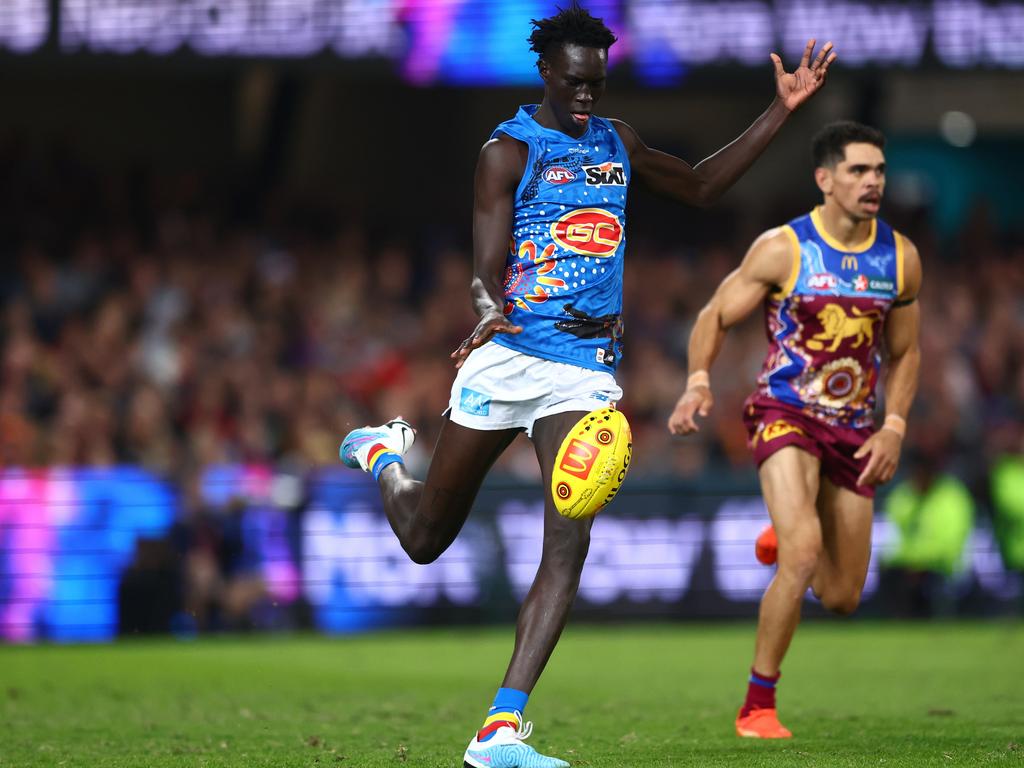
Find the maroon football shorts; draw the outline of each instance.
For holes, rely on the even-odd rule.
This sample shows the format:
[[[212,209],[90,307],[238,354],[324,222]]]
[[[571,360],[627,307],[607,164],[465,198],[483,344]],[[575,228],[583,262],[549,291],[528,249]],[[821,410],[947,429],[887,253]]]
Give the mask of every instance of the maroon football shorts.
[[[872,427],[856,428],[832,427],[792,406],[756,393],[745,402],[744,421],[748,431],[749,441],[758,468],[769,457],[782,448],[792,445],[802,449],[819,458],[823,475],[836,485],[850,490],[864,497],[874,498],[874,487],[858,485],[857,480],[869,460],[869,455],[857,460],[853,456],[874,431]]]

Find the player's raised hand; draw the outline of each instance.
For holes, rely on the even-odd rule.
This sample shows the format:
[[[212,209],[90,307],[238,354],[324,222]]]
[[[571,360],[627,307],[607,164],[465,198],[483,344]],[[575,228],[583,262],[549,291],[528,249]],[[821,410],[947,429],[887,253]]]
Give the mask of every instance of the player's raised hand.
[[[829,66],[837,59],[832,42],[827,42],[815,58],[811,61],[816,40],[811,38],[808,42],[798,67],[793,73],[786,73],[780,55],[774,53],[770,55],[775,67],[776,84],[778,97],[789,110],[793,111],[812,96],[824,84]]]
[[[513,325],[502,314],[489,312],[483,315],[471,335],[462,342],[459,346],[450,356],[455,362],[455,368],[459,370],[472,350],[480,347],[492,338],[496,333],[517,334],[522,331],[522,327]]]
[[[714,399],[709,386],[699,385],[688,388],[680,398],[668,420],[667,426],[671,433],[677,435],[686,435],[700,430],[695,418],[698,413],[701,417],[706,417],[710,412],[714,404]]]
[[[883,428],[872,435],[858,450],[854,455],[855,460],[870,454],[868,462],[857,481],[858,485],[865,486],[873,486],[885,483],[892,479],[898,466],[902,445],[902,436],[896,432],[890,429]]]

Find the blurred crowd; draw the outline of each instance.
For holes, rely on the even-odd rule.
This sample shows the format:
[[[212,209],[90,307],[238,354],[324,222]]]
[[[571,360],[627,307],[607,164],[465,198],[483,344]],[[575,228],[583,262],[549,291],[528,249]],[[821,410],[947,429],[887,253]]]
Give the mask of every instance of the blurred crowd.
[[[344,220],[315,228],[282,210],[262,217],[231,217],[201,177],[99,179],[67,160],[55,160],[42,175],[10,148],[0,160],[6,174],[2,204],[7,225],[0,291],[0,464],[23,466],[137,464],[173,478],[214,463],[272,461],[301,467],[336,463],[338,441],[350,428],[402,414],[420,430],[412,465],[422,470],[437,432],[455,371],[448,356],[476,324],[468,298],[472,257],[466,248],[377,232]],[[920,392],[910,422],[909,454],[956,467],[964,478],[979,477],[995,455],[1022,450],[1024,411],[1024,244],[997,236],[980,208],[955,242],[937,243],[924,215],[905,215],[904,231],[919,245],[925,265],[921,334],[923,363]],[[632,232],[626,266],[626,346],[619,377],[635,437],[635,474],[690,478],[751,469],[740,411],[762,362],[766,343],[759,313],[731,334],[711,374],[717,407],[698,436],[684,440],[669,436],[664,424],[685,382],[687,336],[696,314],[722,278],[739,263],[744,246],[725,237],[693,248],[646,231]],[[498,470],[527,479],[539,476],[531,446],[523,437],[501,459]]]
[[[182,519],[170,560],[186,564],[181,601],[198,628],[246,626],[256,606],[267,604],[266,584],[237,562],[242,517],[218,513],[201,500],[196,485],[204,467],[226,464],[271,465],[293,474],[336,463],[339,441],[351,428],[402,414],[420,430],[408,464],[423,476],[456,372],[448,356],[476,325],[469,301],[472,255],[459,238],[379,229],[318,203],[231,187],[196,174],[99,173],[58,152],[41,157],[14,144],[0,144],[0,467],[140,465],[182,489]],[[901,612],[928,613],[938,591],[924,574],[937,574],[942,583],[959,569],[977,505],[991,509],[1005,565],[1024,572],[1024,241],[996,230],[980,205],[955,239],[939,241],[926,211],[887,206],[886,217],[918,244],[926,271],[921,300],[922,377],[890,516],[902,536],[891,565],[905,572]],[[731,333],[711,374],[717,405],[697,436],[672,438],[664,425],[685,383],[687,338],[695,317],[718,283],[739,263],[748,240],[740,211],[723,211],[694,226],[690,244],[648,225],[631,228],[625,282],[625,353],[618,377],[634,435],[633,477],[680,479],[694,488],[753,487],[753,469],[740,414],[763,360],[766,344],[760,312]],[[532,446],[523,436],[500,458],[496,472],[529,482],[540,477]],[[133,568],[144,575],[154,572],[144,556]],[[788,209],[763,227],[801,212]]]

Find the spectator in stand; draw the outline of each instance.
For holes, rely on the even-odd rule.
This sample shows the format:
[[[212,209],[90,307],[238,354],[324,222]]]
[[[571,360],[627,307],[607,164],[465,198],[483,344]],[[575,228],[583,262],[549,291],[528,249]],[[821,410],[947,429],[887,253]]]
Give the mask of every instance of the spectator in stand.
[[[892,611],[898,615],[922,618],[951,612],[955,585],[952,580],[962,572],[965,564],[965,548],[974,524],[975,509],[973,500],[966,486],[954,476],[943,471],[944,452],[933,444],[925,449],[919,444],[910,446],[905,459],[910,476],[895,486],[885,501],[885,515],[895,528],[896,538],[894,548],[885,558],[885,592]]]
[[[105,173],[101,180],[71,155],[32,151],[0,143],[6,173],[0,181],[0,444],[0,459],[6,466],[139,464],[179,479],[184,467],[236,461],[282,461],[308,466],[335,463],[334,436],[353,424],[378,423],[398,412],[422,426],[418,446],[432,446],[450,383],[448,355],[475,322],[463,299],[471,263],[468,249],[388,234],[378,238],[358,223],[315,233],[286,212],[299,207],[273,189],[274,215],[258,216],[256,226],[220,216],[233,202],[200,176]],[[697,443],[668,440],[661,429],[685,364],[684,340],[700,301],[741,258],[737,243],[723,236],[722,213],[712,225],[695,216],[683,244],[673,231],[646,227],[631,242],[631,257],[640,267],[627,275],[624,304],[628,338],[619,378],[629,396],[622,403],[637,436],[631,483],[645,475],[680,476],[693,483],[751,473],[741,421],[729,415],[728,400],[743,397],[754,377],[764,339],[756,317],[730,336],[720,356],[735,375],[722,391],[719,413]],[[990,474],[983,446],[996,419],[1019,419],[1024,407],[1024,251],[1019,243],[999,239],[984,215],[970,219],[970,235],[942,243],[921,215],[894,212],[930,267],[921,297],[923,358],[938,375],[924,377],[918,398],[951,439],[949,466],[981,488]],[[538,479],[531,447],[521,440],[504,455],[496,470],[527,480]]]
[[[1004,565],[1007,570],[1024,574],[1024,431],[1021,420],[1013,420],[1000,425],[993,433],[993,440],[996,454],[989,478],[989,487],[995,534]]]

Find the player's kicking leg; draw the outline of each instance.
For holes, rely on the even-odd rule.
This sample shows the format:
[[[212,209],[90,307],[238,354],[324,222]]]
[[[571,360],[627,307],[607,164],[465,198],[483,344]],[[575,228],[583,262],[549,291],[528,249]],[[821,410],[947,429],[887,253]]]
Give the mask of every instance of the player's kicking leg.
[[[761,601],[754,660],[745,701],[737,716],[736,729],[739,736],[761,738],[787,738],[792,735],[778,720],[775,698],[775,686],[779,679],[780,666],[799,622],[803,598],[814,576],[822,546],[822,529],[816,504],[819,486],[820,460],[809,452],[792,445],[781,449],[763,461],[759,470],[762,491],[778,540],[778,568]]]
[[[399,418],[379,427],[366,427],[349,432],[342,444],[340,454],[345,465],[373,473],[380,487],[385,514],[402,546],[412,560],[421,564],[433,562],[447,549],[463,526],[485,476],[495,461],[521,430],[517,429],[485,430],[472,429],[455,423],[446,417],[442,425],[425,482],[415,481],[406,469],[402,457],[412,444],[412,427]]]
[[[532,723],[523,724],[522,714],[530,694],[551,655],[564,627],[579,585],[580,577],[589,547],[592,518],[572,520],[558,514],[550,497],[551,477],[558,449],[564,437],[585,412],[567,412],[541,418],[535,423],[532,437],[542,472],[542,486],[545,490],[544,535],[541,561],[532,586],[521,607],[517,623],[515,646],[504,680],[482,728],[471,742],[464,756],[464,764],[473,768],[567,768],[568,762],[540,754],[522,741],[532,730]]]
[[[388,520],[407,553],[417,563],[431,563],[449,546],[464,523],[486,473],[497,458],[521,430],[475,430],[444,420],[425,483],[417,482],[409,474],[400,458],[411,445],[409,424],[397,419],[385,425],[354,430],[345,438],[340,453],[345,464],[373,472],[379,483]],[[545,532],[542,559],[535,581],[521,609],[512,661],[483,726],[472,740],[464,756],[464,764],[476,768],[567,768],[567,762],[540,754],[525,742],[533,727],[522,719],[527,700],[563,629],[576,591],[589,544],[590,520],[573,521],[559,516],[548,497],[545,506]],[[543,471],[543,488],[549,488],[556,452],[564,436],[584,412],[560,414],[537,420],[533,438]]]

